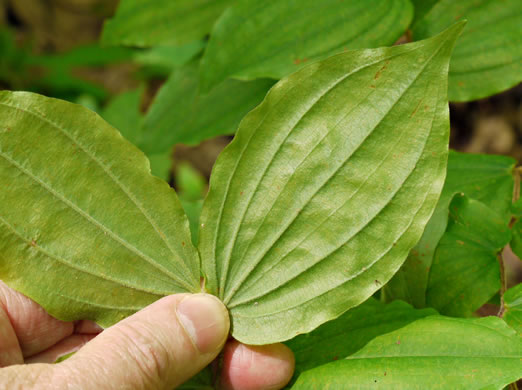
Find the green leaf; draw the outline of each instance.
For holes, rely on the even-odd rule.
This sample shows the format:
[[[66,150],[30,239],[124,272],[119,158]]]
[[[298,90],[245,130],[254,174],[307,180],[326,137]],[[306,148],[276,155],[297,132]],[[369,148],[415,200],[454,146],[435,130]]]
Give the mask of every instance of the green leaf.
[[[470,316],[485,303],[493,297],[500,288],[500,275],[497,255],[510,240],[511,234],[507,221],[483,204],[467,197],[457,194],[450,205],[450,218],[447,230],[443,236],[436,250],[429,276],[428,288],[426,294],[426,302],[428,306],[436,308],[441,314],[452,316]]]
[[[139,146],[143,135],[142,122],[143,124],[143,115],[140,109],[141,99],[143,92],[143,88],[139,88],[134,90],[122,93],[111,100],[103,110],[101,116],[110,124],[119,130],[121,134],[135,145]],[[152,153],[147,155],[150,163],[151,174],[164,180],[168,180],[172,163],[169,150],[162,153]]]
[[[294,352],[296,360],[296,374],[320,365],[336,360],[343,359],[356,352],[377,336],[399,329],[416,320],[430,315],[437,314],[433,309],[416,310],[406,303],[401,301],[396,301],[389,304],[385,304],[372,298],[359,306],[350,310],[335,320],[325,323],[311,333],[298,336],[286,343]]]
[[[510,243],[510,246],[513,252],[517,255],[519,259],[522,259],[522,220],[518,219],[515,223],[512,228],[512,239]]]
[[[475,319],[461,319],[438,316],[432,316],[414,322],[396,331],[377,337],[357,353],[346,359],[327,364],[305,372],[299,378],[292,390],[333,388],[412,389],[440,388],[445,389],[500,389],[522,377],[522,342],[512,330],[501,320],[495,317]]]
[[[196,246],[198,245],[199,237],[199,220],[203,204],[203,200],[185,200],[181,199],[181,203],[189,221],[192,243]]]
[[[106,21],[102,36],[102,43],[109,45],[121,45],[142,47],[176,45],[183,45],[204,38],[210,31],[215,21],[224,10],[232,1],[226,0],[121,0],[114,19]]]
[[[160,46],[138,52],[134,57],[134,61],[140,64],[148,66],[157,66],[172,70],[186,64],[202,51],[206,43],[203,41],[195,41],[182,46]]]
[[[446,98],[446,72],[453,43],[464,25],[458,24],[432,40],[388,48],[347,52],[309,66],[281,81],[271,89],[263,103],[244,118],[234,140],[219,157],[213,169],[209,192],[202,211],[199,248],[206,277],[206,289],[222,298],[230,310],[233,337],[248,344],[262,344],[285,340],[310,331],[364,301],[392,277],[419,238],[438,200],[446,171],[448,135],[448,110]]]
[[[295,71],[308,63],[351,49],[369,48],[393,44],[406,30],[413,16],[413,8],[408,0],[359,0],[343,1],[333,0],[269,1],[245,0],[237,2],[224,12],[214,27],[206,51],[202,60],[202,87],[205,92],[229,77],[249,80],[262,77],[267,77],[279,79]]]
[[[143,119],[143,115],[140,110],[141,100],[143,93],[143,88],[137,88],[137,89],[121,93],[115,97],[106,105],[100,115],[111,125],[120,131],[123,136],[131,142],[136,145],[139,141],[141,137],[141,126]]]
[[[161,88],[147,114],[144,124],[144,132],[140,147],[147,153],[160,153],[170,150],[174,144],[179,143],[195,145],[206,139],[225,134],[233,134],[243,116],[261,102],[269,88],[273,85],[273,81],[264,79],[250,82],[244,82],[233,80],[227,80],[208,94],[202,96],[198,91],[198,84],[197,67],[193,64],[174,71],[165,85]]]
[[[198,255],[191,243],[188,222],[175,193],[166,183],[150,175],[148,162],[144,155],[97,115],[81,106],[29,93],[14,93],[3,91],[0,95],[0,179],[1,191],[0,214],[0,279],[38,302],[52,315],[63,320],[91,319],[103,326],[108,326],[160,298],[171,293],[200,291]]]
[[[511,215],[511,201],[514,182],[512,174],[516,161],[510,157],[490,155],[468,154],[450,151],[446,181],[440,199],[420,241],[410,253],[406,261],[399,271],[383,290],[383,296],[386,301],[400,299],[408,302],[419,308],[424,307],[430,267],[431,267],[435,250],[447,227],[449,204],[455,194],[462,193],[473,199],[480,201],[500,215],[508,223]]]
[[[418,20],[422,19],[427,12],[440,0],[411,0],[412,3],[414,7],[414,18],[412,24],[414,25]]]
[[[451,59],[449,77],[449,101],[469,101],[493,95],[514,86],[522,81],[522,2],[518,0],[505,0],[500,3],[498,0],[440,0],[413,27],[413,36],[415,40],[428,38],[449,26],[459,19],[464,18],[468,20],[469,24],[457,43]]]
[[[170,150],[166,152],[157,154],[151,154],[147,156],[150,162],[150,169],[152,174],[168,182],[170,174],[173,162],[172,162]]]
[[[505,311],[503,315],[503,319],[522,337],[522,284],[519,284],[506,291],[504,295]]]
[[[178,190],[178,194],[180,198],[191,201],[202,200],[206,194],[207,188],[207,181],[201,173],[189,164],[185,162],[178,164],[176,171],[176,186]]]

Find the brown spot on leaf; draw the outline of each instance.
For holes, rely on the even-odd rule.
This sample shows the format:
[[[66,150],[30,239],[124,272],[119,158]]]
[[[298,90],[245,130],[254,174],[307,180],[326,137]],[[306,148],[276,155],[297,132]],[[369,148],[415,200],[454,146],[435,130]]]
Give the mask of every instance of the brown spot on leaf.
[[[456,243],[460,245],[465,245],[465,243],[464,242],[460,240],[456,240]]]
[[[387,67],[390,61],[388,61],[390,60],[386,61],[384,65],[377,71],[374,77],[374,80],[378,80],[382,74],[382,73]]]
[[[31,240],[30,244],[32,247],[36,247],[37,245],[37,244],[36,240],[32,239],[34,240]]]

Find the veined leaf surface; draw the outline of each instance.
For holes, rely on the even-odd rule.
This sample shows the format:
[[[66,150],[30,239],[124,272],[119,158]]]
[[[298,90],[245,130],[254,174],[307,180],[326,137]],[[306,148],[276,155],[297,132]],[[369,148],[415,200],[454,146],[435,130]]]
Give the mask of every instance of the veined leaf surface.
[[[209,33],[215,21],[229,4],[232,0],[121,0],[115,16],[106,22],[104,28],[102,36],[102,43],[110,45],[119,45],[143,47],[175,45],[184,45],[203,38]]]
[[[352,0],[348,1],[328,0],[317,1],[313,0],[267,1],[248,0],[237,2],[224,12],[214,27],[202,61],[202,88],[207,91],[228,77],[250,80],[255,78],[266,77],[279,79],[297,70],[308,63],[348,50],[375,47],[393,44],[406,30],[413,16],[413,8],[409,0]]]
[[[499,215],[507,224],[511,216],[512,193],[514,184],[513,171],[516,161],[512,158],[504,156],[469,154],[450,151],[448,165],[447,176],[441,196],[433,215],[427,225],[421,239],[408,256],[406,261],[399,271],[383,289],[383,293],[386,300],[391,301],[398,299],[404,300],[419,308],[426,306],[426,292],[430,269],[436,248],[446,229],[448,221],[449,205],[455,194],[462,193],[473,199],[480,201]]]
[[[456,195],[451,203],[449,210],[450,216],[448,227],[437,247],[430,271],[426,299],[427,306],[436,308],[441,314],[466,317],[471,315],[498,292],[500,288],[500,275],[497,255],[510,240],[511,234],[507,221],[491,209],[482,203],[461,195]]]
[[[448,110],[446,96],[447,67],[453,43],[464,24],[458,24],[431,40],[396,47],[347,52],[309,66],[281,81],[272,88],[262,104],[244,118],[234,140],[220,156],[212,172],[210,188],[202,213],[199,245],[208,291],[219,296],[230,310],[234,338],[246,343],[262,344],[285,340],[310,331],[362,302],[391,278],[419,238],[438,200],[446,171],[448,135]]]
[[[198,292],[200,278],[198,254],[192,245],[187,219],[173,190],[164,182],[150,175],[148,162],[144,155],[97,115],[80,106],[30,93],[14,93],[3,91],[0,95],[0,229],[0,279],[40,303],[49,313],[63,320],[90,319],[104,326],[110,325],[165,295],[180,292]]]
[[[424,39],[434,35],[451,25],[458,19],[463,18],[467,19],[469,24],[457,43],[450,62],[449,81],[449,101],[469,101],[489,96],[507,89],[522,81],[522,2],[518,0],[439,0],[421,19],[415,23],[412,30],[414,39]]]
[[[346,359],[327,364],[305,372],[299,378],[292,390],[333,388],[374,389],[423,389],[428,388],[455,389],[503,389],[505,385],[516,381],[522,377],[522,340],[499,318],[462,319],[437,316],[431,316],[414,322],[396,331],[377,337],[358,352]]]

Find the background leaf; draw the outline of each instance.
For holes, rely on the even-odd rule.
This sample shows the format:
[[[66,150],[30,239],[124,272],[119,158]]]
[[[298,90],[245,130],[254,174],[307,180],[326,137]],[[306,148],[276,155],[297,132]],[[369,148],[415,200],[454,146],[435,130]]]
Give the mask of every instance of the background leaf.
[[[518,0],[504,0],[500,2],[496,0],[439,0],[412,29],[414,40],[424,39],[434,35],[451,25],[457,20],[463,18],[468,20],[469,24],[457,43],[451,59],[449,77],[449,101],[469,101],[489,96],[500,92],[518,84],[522,79],[522,2]]]
[[[1,190],[0,213],[0,278],[13,288],[38,301],[51,315],[64,320],[91,319],[104,326],[110,325],[165,295],[173,293],[199,291],[199,256],[191,244],[187,219],[173,190],[164,182],[151,176],[146,157],[97,115],[81,106],[28,93],[14,93],[3,91],[0,95],[0,180]]]
[[[369,48],[393,44],[406,30],[413,16],[413,8],[408,0],[356,0],[344,1],[332,0],[268,1],[244,0],[235,3],[223,14],[214,27],[202,61],[202,87],[205,92],[229,77],[250,80],[255,78],[266,77],[279,79],[295,71],[308,63],[351,49]]]
[[[268,90],[275,82],[265,79],[248,82],[228,80],[206,95],[200,95],[197,69],[193,64],[174,71],[156,97],[145,118],[143,137],[139,146],[147,153],[160,153],[171,149],[174,144],[179,143],[190,145],[195,145],[206,139],[225,134],[233,134],[243,116],[261,102]]]
[[[497,255],[509,241],[511,236],[507,221],[483,204],[479,202],[461,195],[456,195],[450,206],[450,216],[448,227],[437,248],[430,271],[426,300],[427,305],[435,308],[442,314],[453,316],[470,316],[485,303],[493,297],[500,289],[500,275]]]
[[[504,297],[505,307],[505,311],[503,317],[506,322],[517,332],[520,337],[522,337],[522,284],[518,284],[518,285],[511,288],[505,292]]]
[[[518,219],[514,224],[512,227],[512,239],[510,243],[510,246],[514,253],[517,255],[519,259],[522,259],[522,220]]]
[[[510,328],[501,320],[495,317],[476,319],[461,319],[438,316],[431,316],[414,322],[396,331],[377,337],[358,352],[345,360],[341,360],[309,370],[300,376],[292,390],[310,389],[343,388],[348,382],[351,388],[396,389],[424,389],[428,387],[451,389],[502,389],[506,385],[522,377],[522,342]]]
[[[298,336],[286,343],[294,352],[296,360],[296,375],[303,371],[337,360],[345,358],[359,350],[371,340],[380,335],[399,329],[416,320],[430,315],[437,314],[435,310],[431,309],[416,310],[405,302],[397,301],[386,304],[371,298],[357,307],[351,309],[338,318],[322,325],[311,333]]]
[[[231,0],[139,0],[121,0],[114,18],[106,22],[102,37],[102,43],[110,45],[121,45],[142,47],[176,45],[183,45],[204,38],[210,31],[213,24],[226,7],[230,4]]]
[[[143,125],[144,117],[140,110],[140,106],[143,93],[143,88],[139,88],[134,90],[123,93],[117,96],[108,103],[101,113],[101,116],[110,124],[119,130],[123,136],[137,146],[140,146],[143,135]],[[152,174],[164,180],[168,180],[172,162],[170,156],[170,149],[159,153],[149,153],[147,156],[149,160]]]
[[[199,246],[208,290],[222,298],[230,310],[234,338],[250,344],[263,344],[284,340],[309,331],[364,301],[394,274],[417,241],[436,204],[442,188],[447,159],[448,113],[446,94],[446,72],[452,45],[462,27],[460,23],[432,40],[389,48],[347,52],[309,66],[283,80],[273,87],[262,104],[244,118],[234,140],[220,156],[214,167],[209,192],[202,211]]]
[[[428,283],[429,272],[437,246],[447,227],[450,201],[456,193],[461,193],[479,201],[493,210],[508,224],[511,214],[511,204],[513,187],[514,183],[512,174],[516,161],[510,157],[500,156],[461,153],[450,151],[448,164],[447,175],[441,197],[420,241],[410,253],[405,263],[394,277],[383,289],[383,298],[387,301],[399,299],[409,302],[418,308],[426,307],[426,291]]]

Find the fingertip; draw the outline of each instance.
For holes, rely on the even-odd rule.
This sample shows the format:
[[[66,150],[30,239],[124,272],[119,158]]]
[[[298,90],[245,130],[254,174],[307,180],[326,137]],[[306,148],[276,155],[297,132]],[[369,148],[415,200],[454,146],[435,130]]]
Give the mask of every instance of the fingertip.
[[[261,346],[251,346],[245,345],[233,340],[226,344],[224,351],[222,376],[221,379],[223,388],[227,390],[237,390],[280,389],[284,387],[292,378],[295,366],[295,359],[293,353],[288,347],[281,343]]]

